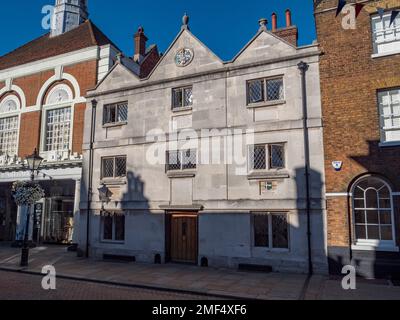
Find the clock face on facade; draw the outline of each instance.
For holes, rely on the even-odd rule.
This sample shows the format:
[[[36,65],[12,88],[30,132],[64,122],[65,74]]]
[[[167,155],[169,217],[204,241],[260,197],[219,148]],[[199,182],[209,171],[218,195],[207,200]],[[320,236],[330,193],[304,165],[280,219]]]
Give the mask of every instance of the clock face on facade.
[[[192,62],[194,55],[193,51],[190,49],[186,48],[182,48],[176,53],[175,60],[176,65],[180,67],[184,67],[188,65]]]

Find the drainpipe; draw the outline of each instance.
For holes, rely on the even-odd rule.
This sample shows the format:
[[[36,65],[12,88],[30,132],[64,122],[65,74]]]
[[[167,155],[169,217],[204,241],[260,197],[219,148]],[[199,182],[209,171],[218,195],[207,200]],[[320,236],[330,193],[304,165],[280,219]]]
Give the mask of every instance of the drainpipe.
[[[89,258],[90,238],[90,220],[91,206],[93,191],[93,166],[94,158],[93,154],[94,148],[95,133],[96,119],[97,101],[94,99],[91,101],[92,105],[91,131],[90,141],[89,152],[89,158],[88,179],[88,183],[87,206],[87,217],[86,228],[87,226],[86,235],[86,258]]]
[[[307,224],[307,231],[308,253],[308,265],[309,275],[313,274],[312,254],[311,231],[311,215],[310,186],[310,147],[308,127],[307,97],[306,80],[306,73],[309,68],[308,64],[302,61],[298,64],[298,68],[301,74],[302,95],[303,115],[304,144],[305,164],[305,170],[306,192],[306,202]]]

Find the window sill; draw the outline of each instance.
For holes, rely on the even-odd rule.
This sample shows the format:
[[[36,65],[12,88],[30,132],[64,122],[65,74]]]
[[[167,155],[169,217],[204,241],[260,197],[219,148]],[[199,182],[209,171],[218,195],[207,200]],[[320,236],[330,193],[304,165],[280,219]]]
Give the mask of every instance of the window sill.
[[[106,244],[121,245],[125,245],[125,241],[121,241],[105,240],[101,240],[100,243],[102,244]]]
[[[168,171],[167,174],[168,178],[172,178],[170,179],[177,178],[194,178],[196,176],[196,172],[194,171]]]
[[[104,185],[112,186],[117,185],[115,186],[122,185],[126,185],[127,183],[127,182],[126,178],[123,178],[119,179],[103,179],[101,180],[101,184],[106,184]]]
[[[286,104],[286,101],[284,100],[279,100],[275,101],[263,102],[258,103],[248,104],[247,107],[248,109],[252,109],[266,107],[281,105]]]
[[[371,55],[371,58],[374,59],[378,58],[385,57],[393,55],[400,54],[400,50],[396,50],[398,51],[394,51],[382,53],[376,53]]]
[[[123,122],[113,123],[104,124],[103,127],[104,128],[108,128],[121,127],[126,125],[129,123],[126,121]]]
[[[173,113],[177,113],[184,112],[192,111],[193,109],[194,108],[190,106],[190,107],[174,108],[172,110]]]
[[[261,247],[253,246],[253,249],[258,251],[262,251],[261,250],[268,253],[290,253],[290,249],[286,248],[277,248]]]
[[[248,180],[259,180],[278,179],[287,179],[291,177],[287,171],[272,171],[270,172],[252,172],[248,174]]]
[[[400,147],[400,141],[392,141],[388,142],[383,142],[379,143],[379,147],[385,148],[390,147]]]
[[[391,252],[399,252],[399,247],[395,246],[386,245],[363,244],[358,243],[354,245],[351,246],[352,250],[365,251],[372,251]]]

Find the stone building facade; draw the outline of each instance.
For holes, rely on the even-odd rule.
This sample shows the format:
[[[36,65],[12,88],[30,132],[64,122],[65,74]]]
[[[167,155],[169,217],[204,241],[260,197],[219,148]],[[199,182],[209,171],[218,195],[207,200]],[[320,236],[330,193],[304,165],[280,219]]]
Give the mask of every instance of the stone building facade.
[[[94,127],[85,126],[83,151],[85,176],[82,185],[79,249],[88,251],[90,257],[125,259],[143,262],[181,262],[213,266],[272,268],[276,271],[309,272],[309,263],[316,273],[327,273],[325,230],[324,181],[321,102],[319,82],[319,65],[320,53],[318,45],[297,47],[297,29],[291,25],[290,12],[286,12],[289,25],[279,30],[273,22],[273,30],[267,30],[266,19],[260,20],[260,30],[232,61],[222,61],[190,32],[186,15],[181,30],[159,62],[145,78],[138,77],[122,63],[117,63],[103,80],[87,95],[88,103],[85,119],[94,118]],[[305,73],[303,95],[302,69]]]
[[[337,0],[320,1],[315,10],[317,32],[322,54],[320,68],[323,113],[328,229],[328,254],[331,273],[339,273],[343,265],[354,263],[360,276],[369,277],[398,276],[400,265],[399,247],[400,243],[400,147],[400,15],[390,24],[391,10],[399,8],[399,1],[356,1],[365,5],[356,19],[354,5],[346,6],[336,19]],[[381,19],[377,7],[386,9]]]
[[[79,214],[80,188],[82,173],[82,147],[85,122],[86,95],[88,90],[94,88],[116,62],[121,59],[132,72],[139,75],[141,64],[133,58],[124,57],[118,47],[101,32],[87,17],[87,1],[71,1],[57,0],[53,21],[57,22],[50,32],[0,57],[0,241],[8,241],[21,240],[25,230],[27,208],[16,208],[11,195],[11,184],[18,180],[30,180],[30,174],[27,170],[24,158],[37,150],[44,160],[39,173],[34,179],[40,180],[47,197],[31,208],[33,220],[30,233],[32,240],[62,243],[78,242],[72,233],[78,222],[75,215]],[[153,46],[145,54],[158,55],[157,47]]]

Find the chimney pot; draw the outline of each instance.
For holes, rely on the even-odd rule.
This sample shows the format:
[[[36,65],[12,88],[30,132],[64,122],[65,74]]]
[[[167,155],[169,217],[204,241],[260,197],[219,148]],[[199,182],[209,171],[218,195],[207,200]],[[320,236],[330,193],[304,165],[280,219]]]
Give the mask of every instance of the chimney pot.
[[[292,23],[291,12],[288,8],[286,11],[286,27],[288,27],[292,26]]]
[[[276,31],[277,27],[277,15],[276,13],[272,13],[272,31]]]

